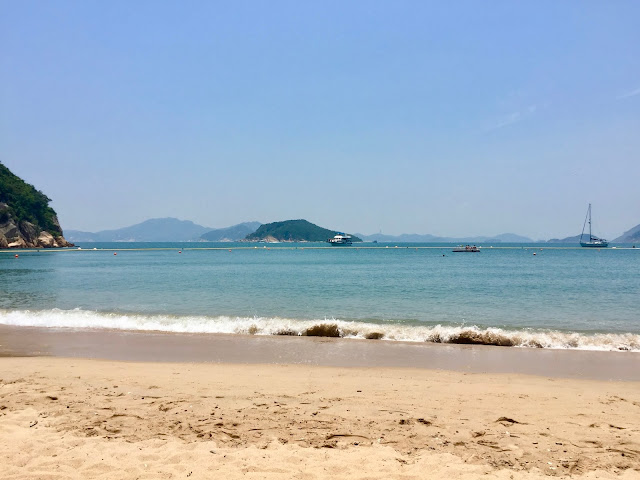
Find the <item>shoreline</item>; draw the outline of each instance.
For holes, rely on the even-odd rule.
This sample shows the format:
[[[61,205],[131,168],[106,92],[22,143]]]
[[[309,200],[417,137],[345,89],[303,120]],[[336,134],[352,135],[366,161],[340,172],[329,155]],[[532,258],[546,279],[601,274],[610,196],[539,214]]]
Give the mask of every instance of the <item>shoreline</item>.
[[[32,327],[48,329],[134,332],[192,334],[227,334],[256,336],[292,336],[355,339],[386,342],[403,342],[420,344],[475,345],[560,350],[628,352],[640,354],[640,333],[617,331],[571,331],[558,329],[513,327],[480,327],[473,325],[402,323],[389,323],[370,321],[330,319],[306,319],[271,317],[244,317],[224,315],[217,316],[126,313],[93,311],[76,308],[71,310],[0,310],[0,325],[19,327]]]
[[[136,362],[145,362],[296,365],[348,368],[391,368],[452,371],[466,373],[497,374],[520,374],[556,378],[635,382],[640,381],[640,353],[606,351],[541,349],[476,345],[444,344],[320,337],[242,335],[238,334],[205,334],[128,331],[124,330],[23,327],[0,325],[0,357],[38,356],[95,359]]]

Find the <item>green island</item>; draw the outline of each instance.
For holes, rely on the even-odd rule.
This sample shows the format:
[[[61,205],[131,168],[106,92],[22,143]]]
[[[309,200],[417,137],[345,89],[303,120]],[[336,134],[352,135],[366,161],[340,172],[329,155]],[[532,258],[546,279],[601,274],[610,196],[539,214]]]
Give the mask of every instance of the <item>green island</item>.
[[[261,225],[255,232],[250,234],[245,237],[245,241],[268,241],[291,242],[321,242],[333,237],[340,232],[323,228],[303,219],[297,219],[270,223]],[[360,238],[353,236],[352,242],[362,242]]]

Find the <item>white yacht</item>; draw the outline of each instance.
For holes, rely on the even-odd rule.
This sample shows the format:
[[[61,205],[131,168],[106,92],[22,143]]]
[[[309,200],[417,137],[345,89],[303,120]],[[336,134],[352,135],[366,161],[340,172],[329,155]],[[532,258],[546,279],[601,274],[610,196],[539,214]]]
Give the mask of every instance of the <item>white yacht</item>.
[[[327,240],[327,242],[331,244],[333,246],[351,246],[352,244],[352,238],[350,235],[343,233],[337,233],[334,237]]]

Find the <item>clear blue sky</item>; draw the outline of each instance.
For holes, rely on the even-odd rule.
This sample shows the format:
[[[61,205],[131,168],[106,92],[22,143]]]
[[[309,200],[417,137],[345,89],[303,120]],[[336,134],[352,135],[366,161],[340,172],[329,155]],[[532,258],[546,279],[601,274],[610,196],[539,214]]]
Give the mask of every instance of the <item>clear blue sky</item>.
[[[153,217],[173,216],[216,228],[251,220],[268,222],[302,217],[326,227],[361,233],[428,233],[446,235],[518,233],[539,239],[580,233],[588,202],[592,202],[597,232],[611,238],[640,223],[640,1],[441,2],[407,1],[302,2],[262,1],[0,1],[0,161],[51,197],[64,228],[94,231],[125,226]]]

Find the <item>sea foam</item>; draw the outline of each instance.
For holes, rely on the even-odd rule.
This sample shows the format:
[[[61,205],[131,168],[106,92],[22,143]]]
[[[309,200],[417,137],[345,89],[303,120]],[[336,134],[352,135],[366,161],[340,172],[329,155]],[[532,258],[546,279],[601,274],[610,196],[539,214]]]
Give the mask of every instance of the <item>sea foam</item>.
[[[549,330],[486,328],[463,325],[412,325],[387,323],[381,324],[333,319],[323,319],[307,320],[272,317],[188,316],[134,314],[97,312],[78,309],[70,310],[0,310],[0,324],[15,326],[84,329],[110,329],[134,331],[155,331],[181,333],[206,333],[337,337],[393,341],[488,345],[556,349],[568,349],[640,352],[640,335],[629,333],[586,333]]]

